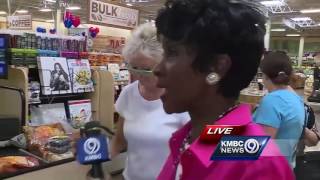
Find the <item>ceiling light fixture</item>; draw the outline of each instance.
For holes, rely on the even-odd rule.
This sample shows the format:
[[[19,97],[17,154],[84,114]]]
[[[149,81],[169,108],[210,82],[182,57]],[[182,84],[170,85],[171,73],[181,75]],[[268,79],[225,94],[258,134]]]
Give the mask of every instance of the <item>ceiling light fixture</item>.
[[[5,15],[8,14],[4,11],[0,11],[0,15]]]
[[[287,30],[283,28],[274,28],[276,29],[271,29],[272,32],[285,32]]]
[[[132,6],[134,5],[130,3],[127,3],[126,5],[131,7]]]
[[[309,17],[297,17],[295,18],[291,18],[291,20],[296,21],[309,21],[313,20]]]
[[[52,19],[50,20],[46,20],[45,22],[49,23],[53,23],[55,21]]]
[[[30,11],[22,9],[21,10],[17,10],[16,12],[22,14],[28,13]]]
[[[304,14],[311,13],[320,13],[320,9],[303,9],[305,10],[300,10],[300,12]]]
[[[52,10],[52,9],[45,7],[43,8],[42,8],[38,11],[45,12],[51,12]]]
[[[302,35],[299,34],[286,34],[287,37],[298,37]]]
[[[260,2],[262,5],[270,7],[271,6],[280,6],[284,5],[284,2],[280,0],[271,0],[267,1],[262,1]]]
[[[82,8],[79,6],[70,6],[65,9],[72,10],[80,10]]]

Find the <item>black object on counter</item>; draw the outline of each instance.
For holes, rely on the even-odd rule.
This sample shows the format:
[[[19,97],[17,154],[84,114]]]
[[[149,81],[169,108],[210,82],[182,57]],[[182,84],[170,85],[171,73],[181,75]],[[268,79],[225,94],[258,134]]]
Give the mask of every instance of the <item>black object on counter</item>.
[[[71,141],[69,137],[56,137],[58,138],[53,138],[49,139],[48,146],[47,146],[49,151],[54,152],[52,153],[62,154],[68,152],[71,148]]]
[[[24,91],[22,89],[13,87],[5,86],[0,86],[0,89],[6,89],[4,90],[14,91],[18,93],[20,97],[21,101],[21,107],[20,105],[21,111],[21,113],[20,120],[13,119],[8,117],[2,118],[0,122],[0,134],[1,140],[8,140],[17,135],[21,133],[22,133],[22,127],[25,125],[26,121],[26,108],[25,110],[26,103],[26,99]],[[4,136],[7,139],[3,139]]]

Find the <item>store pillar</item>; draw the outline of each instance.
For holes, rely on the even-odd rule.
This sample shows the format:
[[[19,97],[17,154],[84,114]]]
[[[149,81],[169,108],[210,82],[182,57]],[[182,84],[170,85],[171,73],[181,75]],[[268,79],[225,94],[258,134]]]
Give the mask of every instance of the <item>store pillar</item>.
[[[64,28],[62,19],[61,14],[62,14],[60,5],[60,1],[58,0],[56,2],[56,12],[54,26],[57,32],[57,34],[64,34]]]
[[[10,0],[7,0],[8,14],[10,17],[11,15],[11,5]]]
[[[302,35],[300,38],[299,48],[298,61],[298,67],[301,67],[302,63],[304,50],[304,45],[305,39]]]
[[[269,50],[270,46],[271,29],[271,19],[268,19],[267,23],[266,24],[266,32],[264,42],[265,40],[265,49],[268,50]]]

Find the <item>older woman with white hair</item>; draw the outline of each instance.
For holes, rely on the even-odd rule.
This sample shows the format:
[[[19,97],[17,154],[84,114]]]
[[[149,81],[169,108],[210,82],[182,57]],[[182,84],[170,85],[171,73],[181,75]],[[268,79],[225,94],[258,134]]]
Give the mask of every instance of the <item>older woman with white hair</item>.
[[[164,93],[164,89],[156,88],[156,78],[153,74],[153,69],[162,59],[163,50],[161,44],[158,42],[155,25],[151,23],[147,23],[138,27],[133,33],[131,38],[123,50],[123,55],[128,65],[128,68],[135,81],[124,88],[120,94],[115,106],[116,110],[120,115],[119,124],[118,123],[116,134],[112,140],[111,156],[113,157],[127,148],[127,159],[125,169],[123,175],[126,180],[149,180],[156,179],[169,153],[169,139],[174,131],[180,128],[190,119],[188,113],[176,114],[168,114],[164,112],[163,105],[160,96]]]

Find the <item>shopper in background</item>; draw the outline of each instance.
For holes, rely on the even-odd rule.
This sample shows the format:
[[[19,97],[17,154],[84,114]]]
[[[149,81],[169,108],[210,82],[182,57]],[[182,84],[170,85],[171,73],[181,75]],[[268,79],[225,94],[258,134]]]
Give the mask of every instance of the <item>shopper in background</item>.
[[[295,155],[297,144],[302,134],[302,130],[304,125],[305,115],[304,103],[302,98],[294,92],[294,91],[289,85],[290,77],[292,73],[292,67],[290,58],[283,52],[270,52],[265,54],[260,66],[263,73],[263,82],[269,93],[263,98],[259,106],[254,114],[254,121],[257,123],[262,125],[266,133],[275,139],[280,149],[294,169],[295,166]]]
[[[158,87],[165,89],[165,93],[161,97],[166,113],[172,113],[189,112],[192,121],[182,128],[175,132],[170,140],[170,146],[171,154],[157,179],[162,180],[172,180],[176,179],[189,180],[276,180],[293,180],[294,176],[291,168],[274,142],[270,140],[258,160],[231,160],[211,161],[211,157],[216,148],[216,144],[202,143],[199,137],[206,125],[240,125],[246,130],[239,135],[266,135],[260,126],[252,122],[250,105],[236,104],[241,90],[247,87],[256,74],[264,50],[265,18],[262,13],[257,2],[244,0],[168,0],[156,19],[156,24],[159,36],[164,48],[164,58],[153,71],[158,78]]]
[[[162,103],[159,97],[163,94],[164,90],[156,87],[156,79],[152,71],[156,64],[160,62],[163,54],[163,50],[160,43],[157,39],[156,29],[153,23],[148,23],[140,26],[133,32],[131,40],[126,45],[123,50],[123,55],[128,65],[128,69],[137,81],[135,81],[124,88],[115,104],[116,111],[121,115],[115,136],[112,140],[111,155],[114,156],[127,148],[127,159],[123,175],[126,180],[149,180],[156,179],[169,153],[169,146],[168,141],[172,133],[184,125],[190,118],[187,113],[170,115],[164,112]]]

